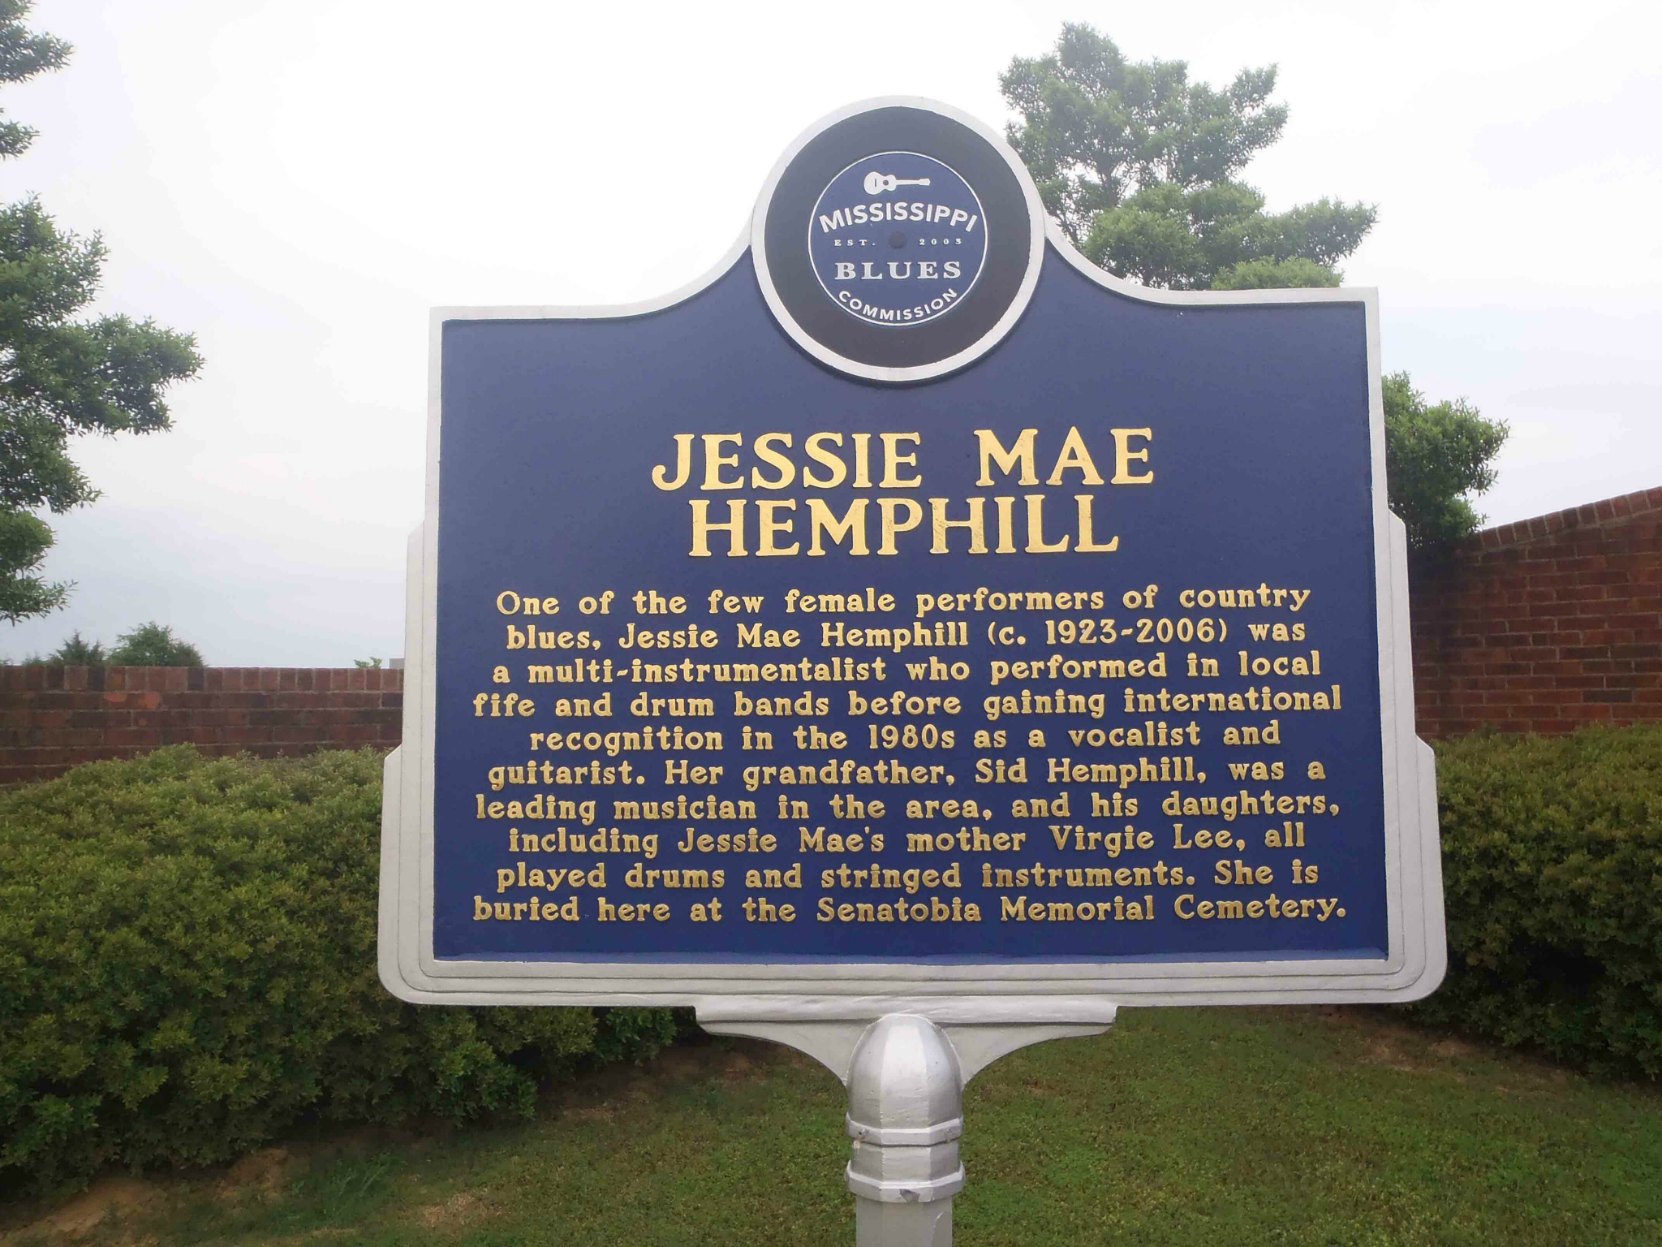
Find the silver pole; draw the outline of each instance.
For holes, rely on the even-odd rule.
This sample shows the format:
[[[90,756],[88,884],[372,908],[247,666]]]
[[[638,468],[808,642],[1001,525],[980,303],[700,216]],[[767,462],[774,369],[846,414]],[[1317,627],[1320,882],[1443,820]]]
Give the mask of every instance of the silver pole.
[[[1102,1034],[1115,1023],[1116,1005],[1098,998],[1072,997],[813,999],[733,996],[700,1000],[696,1006],[699,1023],[714,1034],[743,1035],[788,1045],[820,1061],[848,1087],[847,1129],[853,1141],[845,1179],[856,1200],[856,1247],[951,1247],[953,1198],[965,1182],[958,1141],[962,1133],[962,1090],[967,1081],[1000,1057],[1037,1042]]]
[[[854,1141],[845,1179],[856,1200],[856,1247],[950,1247],[952,1240],[952,1199],[965,1182],[958,1141],[962,1133],[962,1076],[957,1053],[944,1032],[927,1018],[913,1014],[887,1014],[862,1032],[849,1065],[847,1130]]]

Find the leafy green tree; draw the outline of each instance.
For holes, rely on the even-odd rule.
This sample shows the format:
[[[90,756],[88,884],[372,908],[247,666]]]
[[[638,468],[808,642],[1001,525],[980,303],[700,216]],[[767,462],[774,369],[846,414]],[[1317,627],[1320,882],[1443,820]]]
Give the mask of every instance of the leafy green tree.
[[[193,336],[120,315],[81,316],[96,294],[106,251],[98,235],[85,238],[60,230],[32,196],[0,207],[0,619],[12,621],[49,612],[63,604],[69,585],[47,581],[38,571],[54,538],[40,511],[59,514],[92,501],[98,494],[69,456],[69,438],[80,433],[150,432],[170,427],[162,392],[169,384],[192,376],[200,366]],[[64,41],[25,29],[30,0],[0,0],[0,83],[20,82],[63,65],[71,48]],[[0,115],[0,157],[15,156],[27,148],[36,132]]]
[[[1509,432],[1504,422],[1490,422],[1461,399],[1431,404],[1413,387],[1406,371],[1384,377],[1383,391],[1387,436],[1387,476],[1392,508],[1405,522],[1410,547],[1423,551],[1443,550],[1475,530],[1481,519],[1466,497],[1484,492],[1494,483],[1495,471],[1491,464]]]
[[[1014,58],[1000,80],[1006,101],[1021,117],[1008,128],[1008,137],[1031,171],[1047,209],[1085,256],[1111,271],[1161,288],[1226,290],[1339,285],[1338,263],[1356,250],[1376,219],[1373,206],[1324,198],[1277,214],[1266,211],[1264,196],[1238,178],[1252,156],[1281,138],[1287,106],[1272,102],[1276,67],[1242,70],[1225,89],[1191,82],[1184,61],[1129,62],[1112,40],[1085,25],[1067,24],[1052,52],[1037,58]],[[1508,434],[1504,422],[1489,421],[1462,399],[1429,406],[1402,372],[1389,378],[1384,389],[1390,506],[1404,519],[1414,549],[1440,548],[1474,531],[1480,519],[1466,496],[1484,491],[1495,480],[1491,462]]]
[[[171,628],[155,622],[148,622],[118,637],[118,642],[107,658],[110,666],[155,666],[200,667],[205,665],[202,654],[195,646],[174,636]]]
[[[54,664],[88,666],[102,666],[108,664],[108,654],[103,644],[97,641],[86,642],[77,629],[46,661]]]
[[[1353,251],[1376,219],[1373,207],[1325,199],[1276,214],[1266,212],[1264,196],[1235,177],[1255,154],[1279,139],[1287,117],[1286,106],[1269,102],[1276,80],[1275,67],[1243,70],[1225,90],[1189,81],[1187,65],[1180,61],[1129,62],[1111,40],[1085,25],[1065,25],[1054,52],[1035,59],[1016,58],[1000,80],[1006,100],[1024,119],[1009,129],[1009,138],[1033,174],[1047,208],[1086,256],[1110,270],[1150,284],[1179,289],[1243,288],[1239,266],[1250,264],[1253,285],[1336,284],[1336,276],[1317,276]]]

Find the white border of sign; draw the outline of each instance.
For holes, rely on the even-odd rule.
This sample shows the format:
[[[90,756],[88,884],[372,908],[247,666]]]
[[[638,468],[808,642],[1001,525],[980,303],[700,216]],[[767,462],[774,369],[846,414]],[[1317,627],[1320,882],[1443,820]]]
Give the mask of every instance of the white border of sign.
[[[709,274],[670,295],[633,305],[436,309],[432,315],[425,521],[409,541],[403,743],[385,763],[378,958],[381,980],[396,997],[416,1003],[467,1005],[692,1005],[702,1020],[871,1017],[901,1011],[920,1013],[942,1023],[1095,1021],[1109,1005],[1201,1005],[1410,1001],[1427,996],[1444,977],[1446,956],[1433,756],[1415,735],[1404,528],[1386,507],[1377,292],[1369,288],[1184,293],[1149,289],[1110,276],[1076,252],[1053,221],[1047,239],[1057,258],[1108,291],[1140,301],[1185,307],[1331,302],[1362,303],[1365,312],[1371,438],[1389,950],[1383,961],[1326,959],[1205,962],[943,964],[875,962],[801,963],[526,961],[439,960],[433,950],[433,820],[440,371],[443,326],[450,321],[613,318],[660,311],[696,295],[744,260],[751,238],[748,231]],[[786,157],[826,126],[863,109],[903,105],[963,116],[931,101],[892,96],[844,109],[815,125]],[[1036,284],[1039,264],[1033,265],[1025,290]]]

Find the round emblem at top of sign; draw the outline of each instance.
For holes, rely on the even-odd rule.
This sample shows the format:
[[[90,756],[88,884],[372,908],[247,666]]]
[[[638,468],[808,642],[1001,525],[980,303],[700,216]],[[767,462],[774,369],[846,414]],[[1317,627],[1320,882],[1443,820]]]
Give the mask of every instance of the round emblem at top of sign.
[[[1036,191],[1019,159],[995,133],[971,117],[932,101],[898,97],[858,104],[825,118],[802,135],[777,165],[757,203],[750,249],[761,291],[777,322],[797,345],[820,363],[852,376],[880,382],[913,382],[942,377],[978,359],[1005,338],[1024,312],[1037,282],[1044,244],[1044,214]]]
[[[949,165],[918,152],[883,152],[854,161],[830,181],[815,204],[808,232],[808,250],[821,288],[842,310],[868,324],[893,328],[913,327],[951,313],[972,290],[986,264],[988,235],[985,209],[970,184]]]

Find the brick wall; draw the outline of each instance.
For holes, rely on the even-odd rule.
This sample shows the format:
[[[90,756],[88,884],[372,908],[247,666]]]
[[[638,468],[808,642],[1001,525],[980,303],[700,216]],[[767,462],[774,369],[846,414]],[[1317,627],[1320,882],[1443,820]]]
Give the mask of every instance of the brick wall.
[[[303,753],[322,748],[393,747],[400,742],[403,670],[386,669],[200,668],[109,668],[22,666],[0,668],[0,784],[56,775],[81,762],[134,756],[166,744],[189,743],[214,756],[246,751],[265,756]]]
[[[1422,737],[1457,735],[1485,727],[1512,732],[1565,732],[1587,724],[1662,721],[1662,487],[1488,530],[1467,541],[1445,565],[1416,569],[1411,586],[1417,715]]]

